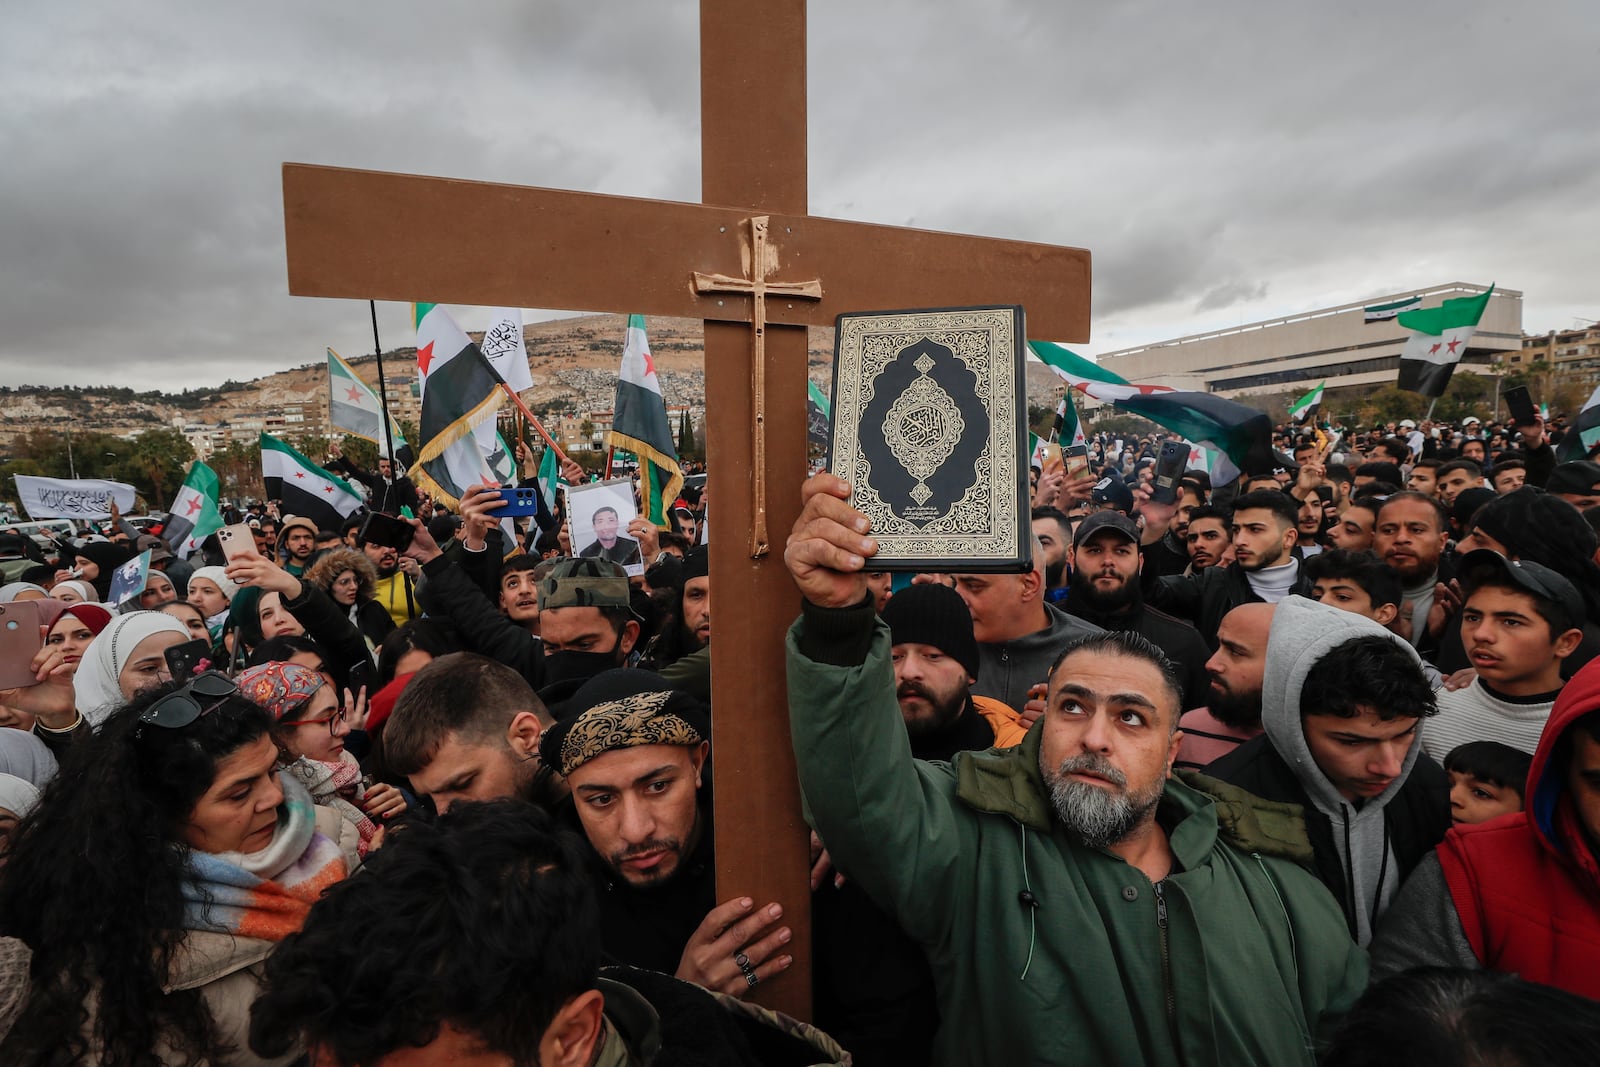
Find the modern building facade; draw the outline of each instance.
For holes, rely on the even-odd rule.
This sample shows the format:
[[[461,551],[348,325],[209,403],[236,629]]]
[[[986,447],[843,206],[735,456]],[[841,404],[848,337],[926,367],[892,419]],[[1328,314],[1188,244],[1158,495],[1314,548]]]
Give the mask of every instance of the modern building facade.
[[[1444,300],[1482,293],[1488,286],[1455,282],[1430,288],[1376,296],[1357,302],[1098,355],[1098,364],[1132,382],[1219,393],[1228,396],[1309,389],[1325,380],[1329,389],[1352,387],[1378,388],[1396,381],[1399,357],[1409,332],[1392,319],[1367,322],[1366,308],[1419,297],[1423,308],[1439,306]],[[1485,370],[1492,361],[1523,350],[1521,291],[1496,288],[1461,362],[1462,369]]]

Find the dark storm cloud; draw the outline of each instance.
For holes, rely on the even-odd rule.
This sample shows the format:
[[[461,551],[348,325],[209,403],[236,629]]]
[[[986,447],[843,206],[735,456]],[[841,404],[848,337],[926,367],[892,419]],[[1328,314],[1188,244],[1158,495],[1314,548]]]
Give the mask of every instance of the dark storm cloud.
[[[1600,81],[1593,44],[1600,20],[1585,3],[1215,4],[858,3],[812,0],[808,50],[811,207],[817,214],[1087,246],[1095,255],[1095,351],[1459,278],[1526,290],[1525,326],[1541,330],[1592,314],[1590,247],[1600,219],[1600,143],[1587,135]],[[290,298],[285,291],[279,164],[291,160],[691,200],[699,194],[698,14],[693,3],[481,2],[451,12],[423,3],[233,5],[53,3],[12,4],[0,50],[0,204],[0,383],[207,384],[319,359],[324,344],[352,353],[371,348],[365,309],[352,302]],[[405,308],[380,308],[386,342],[406,341]]]

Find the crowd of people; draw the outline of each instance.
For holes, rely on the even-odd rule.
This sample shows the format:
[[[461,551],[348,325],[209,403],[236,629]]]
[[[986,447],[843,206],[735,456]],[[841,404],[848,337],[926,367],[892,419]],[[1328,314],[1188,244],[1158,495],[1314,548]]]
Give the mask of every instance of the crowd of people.
[[[812,839],[811,1020],[759,1008],[751,993],[795,964],[794,929],[781,906],[716,881],[714,786],[708,487],[686,489],[661,529],[646,520],[592,522],[602,550],[576,553],[561,507],[509,532],[493,488],[475,488],[446,511],[395,470],[329,462],[412,531],[404,548],[364,537],[361,515],[332,530],[266,503],[229,509],[254,543],[225,555],[214,535],[191,560],[117,518],[94,535],[49,546],[0,533],[0,935],[0,1061],[9,1064],[780,1064],[1585,1062],[1600,1045],[1600,644],[1600,463],[1556,460],[1553,429],[1469,421],[1370,428],[1279,427],[1269,456],[1225,486],[1194,469],[1168,494],[1152,478],[1166,433],[1090,438],[1088,475],[1033,468],[1031,557],[1021,572],[897,574],[874,570],[872,529],[831,473],[808,476],[783,560],[801,596],[787,645],[789,726]],[[148,548],[145,588],[110,605],[111,574]]]

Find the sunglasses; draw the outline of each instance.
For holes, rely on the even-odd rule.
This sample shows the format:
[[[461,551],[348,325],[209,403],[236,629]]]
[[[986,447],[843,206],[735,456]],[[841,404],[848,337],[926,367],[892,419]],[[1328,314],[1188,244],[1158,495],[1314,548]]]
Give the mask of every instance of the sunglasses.
[[[179,689],[155,702],[140,715],[140,723],[168,729],[181,729],[213,711],[237,692],[237,685],[224,674],[216,671],[205,671]]]

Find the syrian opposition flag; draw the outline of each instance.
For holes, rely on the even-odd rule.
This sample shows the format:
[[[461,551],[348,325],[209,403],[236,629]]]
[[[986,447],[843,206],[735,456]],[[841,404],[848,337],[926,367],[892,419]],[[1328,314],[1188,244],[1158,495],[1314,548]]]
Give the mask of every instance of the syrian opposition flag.
[[[807,426],[808,442],[825,451],[829,445],[831,414],[831,406],[827,397],[813,381],[807,378]]]
[[[1303,425],[1314,417],[1322,401],[1325,381],[1299,399],[1289,408],[1289,415],[1294,422]]]
[[[608,447],[634,453],[640,461],[641,491],[641,515],[662,529],[669,528],[667,512],[678,496],[684,480],[678,458],[664,399],[646,337],[643,315],[630,315],[615,397],[612,427],[607,435]]]
[[[1364,322],[1370,323],[1394,320],[1400,313],[1421,309],[1421,297],[1412,297],[1392,302],[1368,306],[1364,307]]]
[[[1064,448],[1075,446],[1086,446],[1087,442],[1076,407],[1069,390],[1063,394],[1062,400],[1058,405],[1054,427],[1055,440]]]
[[[457,511],[462,494],[473,485],[498,482],[486,458],[498,447],[494,415],[502,397],[502,379],[444,308],[434,304],[413,304],[421,395],[420,444],[410,475],[416,484]]]
[[[163,524],[161,535],[173,553],[180,558],[187,558],[198,550],[199,543],[224,524],[219,510],[220,484],[217,476],[209,466],[198,460],[193,462]]]
[[[1265,413],[1215,394],[1175,390],[1160,386],[1080,382],[1076,387],[1086,395],[1147,419],[1176,432],[1192,443],[1220,452],[1213,466],[1214,479],[1221,485],[1236,479],[1242,470],[1270,468],[1272,420]]]
[[[1494,290],[1492,286],[1476,296],[1447,299],[1437,308],[1414,310],[1400,313],[1396,318],[1399,324],[1412,332],[1400,357],[1398,387],[1436,398],[1443,395],[1456,365],[1462,356]]]
[[[1558,459],[1562,462],[1587,459],[1590,451],[1600,440],[1600,387],[1596,387],[1568,428],[1558,448]]]
[[[484,334],[480,348],[484,356],[510,388],[519,393],[533,387],[525,345],[523,314],[521,308],[501,308],[494,311],[489,325]]]
[[[338,530],[344,520],[363,506],[363,499],[348,483],[318,466],[284,442],[262,431],[260,438],[263,477],[267,498],[279,501],[282,513],[309,518],[320,530]]]
[[[387,449],[382,421],[384,409],[377,395],[334,350],[328,347],[329,397],[329,423],[333,428],[375,443],[382,453]],[[390,417],[389,422],[394,445],[397,450],[406,443],[397,423]]]
[[[555,450],[547,446],[543,452],[537,476],[539,491],[548,511],[553,515],[557,506],[557,488],[565,483],[561,476]]]
[[[1050,342],[1028,341],[1027,346],[1029,359],[1043,363],[1067,383],[1075,386],[1083,382],[1096,382],[1123,385],[1129,384],[1125,379],[1109,371],[1061,346]]]

